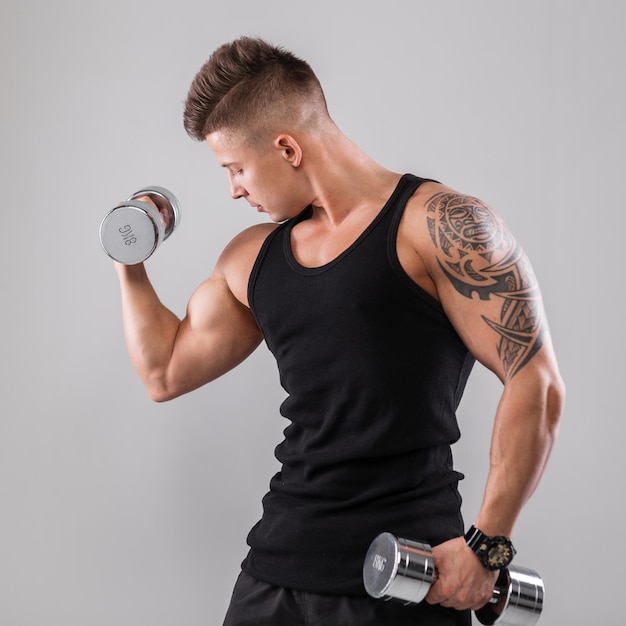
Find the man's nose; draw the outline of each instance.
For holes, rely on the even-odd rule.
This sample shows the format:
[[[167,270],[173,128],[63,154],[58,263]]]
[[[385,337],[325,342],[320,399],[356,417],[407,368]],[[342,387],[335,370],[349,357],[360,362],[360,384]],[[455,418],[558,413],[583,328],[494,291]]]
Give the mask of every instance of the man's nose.
[[[235,182],[231,178],[229,182],[230,186],[230,194],[233,199],[238,199],[246,196],[247,192],[243,186]]]

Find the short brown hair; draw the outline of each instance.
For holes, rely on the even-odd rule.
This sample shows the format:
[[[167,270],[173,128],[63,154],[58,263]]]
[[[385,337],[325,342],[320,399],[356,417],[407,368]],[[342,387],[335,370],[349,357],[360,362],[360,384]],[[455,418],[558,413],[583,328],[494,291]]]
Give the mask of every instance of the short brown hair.
[[[258,38],[242,37],[216,49],[194,78],[185,101],[184,124],[187,133],[193,138],[202,142],[213,131],[226,129],[234,131],[256,127],[267,123],[268,119],[293,115],[294,104],[299,100],[305,101],[326,111],[326,104],[320,83],[309,64],[283,48],[274,46]]]

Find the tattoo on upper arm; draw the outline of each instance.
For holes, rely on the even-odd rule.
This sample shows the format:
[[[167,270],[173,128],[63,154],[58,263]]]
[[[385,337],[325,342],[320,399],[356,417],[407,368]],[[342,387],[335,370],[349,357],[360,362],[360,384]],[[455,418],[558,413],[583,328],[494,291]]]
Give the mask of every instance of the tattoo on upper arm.
[[[430,235],[435,245],[439,265],[456,290],[464,296],[471,299],[475,294],[482,300],[500,299],[502,303],[498,319],[481,318],[500,336],[497,349],[506,377],[511,378],[525,366],[541,347],[543,331],[541,299],[538,286],[531,267],[523,251],[499,217],[486,205],[476,198],[449,192],[443,192],[433,195],[428,204],[427,221]]]

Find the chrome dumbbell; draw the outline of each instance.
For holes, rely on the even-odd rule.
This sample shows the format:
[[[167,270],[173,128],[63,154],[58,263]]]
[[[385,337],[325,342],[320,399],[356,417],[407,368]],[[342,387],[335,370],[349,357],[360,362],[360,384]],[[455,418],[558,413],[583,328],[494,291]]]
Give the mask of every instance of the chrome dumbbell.
[[[437,576],[431,546],[426,543],[397,538],[390,533],[381,533],[371,544],[366,555],[363,568],[363,578],[366,592],[374,598],[393,599],[400,600],[407,604],[414,604],[422,602]],[[535,571],[526,568],[510,566],[501,570],[491,600],[483,607],[475,612],[477,619],[484,625],[500,624],[510,626],[534,626],[540,617],[544,599],[544,588],[543,581]]]
[[[180,207],[177,199],[170,191],[162,187],[154,186],[144,188],[134,193],[123,203],[110,210],[101,222],[99,234],[102,247],[109,256],[120,263],[130,265],[142,262],[152,255],[159,245],[169,237],[180,222]],[[158,207],[138,199],[147,196]]]

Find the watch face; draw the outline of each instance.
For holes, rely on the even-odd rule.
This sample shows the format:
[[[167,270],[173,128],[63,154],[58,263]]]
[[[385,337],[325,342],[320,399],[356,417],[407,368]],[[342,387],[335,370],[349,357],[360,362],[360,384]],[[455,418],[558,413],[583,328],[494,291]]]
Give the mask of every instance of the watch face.
[[[483,533],[474,526],[472,526],[465,536],[466,541],[469,548],[474,551],[476,555],[485,568],[492,570],[502,569],[508,566],[514,558],[516,551],[511,541],[506,536],[488,536]]]
[[[486,558],[487,562],[490,567],[499,568],[505,567],[511,562],[513,555],[511,547],[505,543],[501,542],[495,542],[487,547],[486,554]]]

